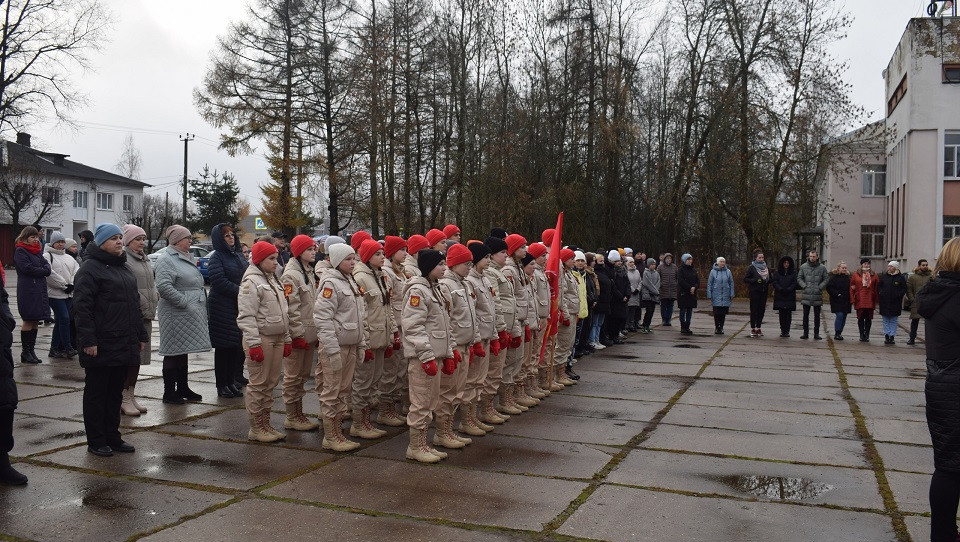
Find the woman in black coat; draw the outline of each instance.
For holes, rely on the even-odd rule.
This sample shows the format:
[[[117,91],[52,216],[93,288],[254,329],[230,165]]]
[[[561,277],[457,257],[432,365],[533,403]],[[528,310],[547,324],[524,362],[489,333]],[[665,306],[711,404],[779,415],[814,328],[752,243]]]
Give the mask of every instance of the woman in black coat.
[[[845,326],[846,317],[852,310],[852,306],[850,294],[850,276],[848,268],[844,261],[840,261],[837,266],[831,273],[826,286],[826,290],[830,298],[830,303],[831,311],[835,316],[835,333],[834,340],[840,341],[844,340],[842,333]]]
[[[743,280],[748,285],[751,331],[751,337],[762,337],[762,325],[769,289],[771,275],[767,266],[764,253],[757,249],[754,253],[754,260],[747,270]]]
[[[13,430],[14,413],[18,402],[18,396],[16,384],[13,377],[14,363],[11,349],[13,340],[12,330],[17,326],[9,307],[8,294],[5,288],[5,274],[1,263],[0,266],[0,318],[0,484],[9,485],[22,485],[27,483],[27,477],[17,471],[10,465],[9,453],[14,447]]]
[[[142,323],[139,294],[136,278],[125,264],[126,260],[122,242],[122,232],[118,226],[111,224],[101,224],[96,229],[93,242],[88,245],[85,260],[75,278],[73,313],[80,348],[79,360],[86,373],[83,397],[83,413],[89,452],[99,456],[111,456],[115,452],[131,453],[135,448],[121,439],[120,428],[122,394],[129,367],[140,364],[140,353],[148,338]]]
[[[693,333],[690,328],[691,324],[693,309],[698,306],[696,290],[700,287],[700,280],[697,272],[693,265],[693,256],[687,253],[682,255],[681,260],[681,265],[677,272],[678,290],[678,295],[677,302],[679,310],[679,318],[681,325],[681,334],[689,335]]]
[[[947,541],[954,542],[958,539],[956,519],[960,497],[960,238],[954,238],[945,245],[938,258],[935,276],[916,296],[918,314],[925,319],[925,338],[927,374],[925,388],[927,420],[933,446],[935,471],[932,477],[929,494],[931,515],[931,542]]]
[[[14,255],[14,261],[17,272],[17,299],[18,311],[22,319],[21,336],[22,345],[21,362],[35,364],[42,363],[34,352],[39,322],[49,318],[50,312],[46,277],[51,274],[51,265],[43,256],[39,233],[37,229],[31,226],[26,226],[17,237]]]
[[[242,335],[237,325],[239,285],[249,264],[243,255],[242,246],[230,225],[224,223],[214,226],[210,234],[214,251],[209,260],[208,275],[211,284],[208,302],[209,335],[214,352],[215,376],[218,395],[222,397],[242,397],[243,393],[240,389],[246,382],[243,376],[243,367],[245,354],[242,343]]]
[[[601,260],[602,256],[597,255],[597,263],[594,269],[599,286],[599,290],[597,296],[597,303],[594,309],[594,318],[592,322],[591,339],[590,344],[595,348],[601,348],[612,345],[610,338],[606,336],[606,328],[604,324],[611,311],[611,301],[613,294],[614,286],[608,268]]]
[[[797,273],[794,260],[789,256],[782,256],[778,262],[776,271],[771,278],[774,291],[773,309],[778,311],[781,332],[779,337],[788,337],[792,321],[792,312],[796,310],[797,299],[796,294],[798,288]]]
[[[612,250],[608,254],[607,263],[608,275],[611,279],[613,284],[612,293],[610,301],[610,315],[606,318],[606,326],[608,338],[615,344],[624,344],[620,335],[625,326],[628,313],[627,303],[629,299],[631,290],[628,276],[618,251]]]
[[[897,330],[898,318],[902,312],[903,299],[907,292],[907,283],[906,276],[899,271],[899,261],[890,261],[886,273],[880,276],[878,289],[879,311],[882,319],[886,345],[896,344],[894,338]]]

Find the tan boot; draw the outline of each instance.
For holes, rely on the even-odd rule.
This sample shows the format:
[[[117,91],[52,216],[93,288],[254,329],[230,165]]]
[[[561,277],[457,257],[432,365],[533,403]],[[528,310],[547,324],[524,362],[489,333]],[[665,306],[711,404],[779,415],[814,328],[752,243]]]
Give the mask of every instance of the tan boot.
[[[429,442],[427,442],[427,447],[431,453],[441,459],[446,459],[448,456],[448,454],[437,449],[429,445]],[[425,429],[424,434],[425,441],[427,441],[427,432]]]
[[[497,407],[497,411],[512,415],[517,415],[522,414],[523,410],[522,410],[510,400],[510,390],[511,386],[506,384],[501,384],[499,391],[499,403]]]
[[[513,386],[513,393],[514,401],[519,405],[526,407],[531,408],[539,404],[540,401],[526,394],[525,389],[525,384],[522,382]]]
[[[376,433],[381,437],[387,434],[387,431],[380,429],[373,425],[372,418],[373,409],[369,406],[362,410],[362,413],[364,426],[368,431],[372,431]]]
[[[323,422],[324,436],[322,442],[322,448],[332,450],[338,452],[349,452],[361,447],[358,443],[347,440],[342,433],[342,418],[338,415],[333,418],[324,417]]]
[[[426,430],[422,430],[414,428],[410,428],[409,433],[409,443],[405,455],[406,459],[414,460],[423,463],[435,463],[440,462],[441,458],[431,453],[427,445],[426,434]]]
[[[472,443],[472,439],[457,434],[453,427],[454,414],[446,418],[446,425],[448,434],[453,436],[453,438],[461,442],[465,445],[468,445]]]
[[[141,414],[140,410],[135,407],[132,400],[133,392],[133,387],[129,387],[122,390],[121,414],[128,416],[140,416]]]
[[[553,366],[545,370],[552,372],[550,373],[553,376],[550,380],[550,388],[549,388],[551,392],[560,391],[564,389],[564,386],[558,382],[557,377],[557,373],[556,368],[557,367]]]
[[[498,413],[493,406],[493,397],[481,397],[479,419],[483,422],[496,425],[505,423],[509,418]]]
[[[543,368],[539,368],[537,377],[538,381],[538,387],[544,395],[549,396],[551,393],[550,387],[548,383],[547,370]]]
[[[495,426],[489,425],[480,420],[480,416],[482,407],[482,401],[475,401],[472,405],[472,412],[471,410],[473,424],[477,426],[480,429],[488,433],[493,431]]]
[[[406,425],[406,419],[395,411],[393,402],[387,401],[381,401],[378,406],[378,418],[377,423],[388,426],[395,427],[401,427]]]
[[[135,394],[135,387],[131,386],[130,388],[130,398],[133,406],[139,410],[141,414],[148,412],[147,408],[138,403]]]
[[[528,375],[526,381],[526,385],[525,390],[528,395],[535,399],[541,400],[547,397],[543,390],[541,390],[538,384],[536,375]]]
[[[448,416],[439,415],[435,415],[435,433],[432,441],[434,446],[438,446],[450,449],[460,449],[466,446],[464,443],[458,440],[448,431],[447,424]]]
[[[312,421],[303,414],[302,407],[302,401],[286,405],[286,417],[284,421],[284,428],[299,431],[313,431],[319,428],[319,424]]]
[[[363,410],[354,410],[352,418],[352,422],[349,431],[349,436],[370,440],[374,440],[380,438],[380,433],[374,431],[372,427],[368,429],[365,423],[365,415]]]
[[[486,431],[480,428],[477,424],[474,418],[476,409],[476,403],[464,403],[461,408],[461,421],[458,427],[459,431],[471,436],[482,436],[486,435]]]
[[[530,407],[521,404],[516,401],[516,398],[518,390],[518,386],[515,384],[511,384],[507,389],[506,398],[507,402],[513,407],[521,411],[521,413],[528,411]]]
[[[271,411],[268,409],[261,413],[264,428],[272,433],[277,436],[279,441],[286,438],[286,434],[278,430],[271,425]]]
[[[560,365],[557,369],[558,376],[557,378],[558,382],[566,387],[575,385],[577,383],[566,376],[565,365]]]
[[[269,443],[276,442],[281,438],[269,431],[263,424],[263,416],[260,414],[248,414],[248,418],[250,426],[248,433],[248,440]]]

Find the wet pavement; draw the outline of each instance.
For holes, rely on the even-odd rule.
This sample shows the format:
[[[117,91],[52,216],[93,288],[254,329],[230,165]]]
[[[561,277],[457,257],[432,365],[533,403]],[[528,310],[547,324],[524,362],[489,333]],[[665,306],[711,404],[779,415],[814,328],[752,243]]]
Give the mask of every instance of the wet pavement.
[[[714,336],[711,317],[701,308],[694,314],[694,337],[682,337],[677,327],[656,327],[652,335],[632,334],[626,343],[585,358],[576,366],[581,384],[557,393],[436,466],[405,461],[406,430],[391,428],[387,436],[347,455],[321,452],[319,433],[293,434],[279,446],[248,442],[242,400],[215,397],[211,354],[191,356],[191,386],[205,397],[201,404],[174,406],[160,403],[159,356],[144,370],[138,387],[150,412],[139,418],[123,417],[124,439],[138,447],[134,454],[102,458],[87,454],[81,420],[82,372],[74,361],[48,360],[42,347],[43,365],[15,368],[22,396],[16,417],[14,459],[31,481],[25,488],[0,487],[0,540],[542,540],[919,541],[929,538],[926,496],[933,460],[923,412],[924,347],[900,344],[818,341],[777,337],[776,314],[768,314],[767,337],[750,339],[744,304],[736,303],[727,321],[727,336]],[[304,407],[311,416],[318,414],[316,396],[310,391]],[[38,344],[47,345],[52,327],[42,327]],[[274,425],[282,424],[282,402],[275,403]]]

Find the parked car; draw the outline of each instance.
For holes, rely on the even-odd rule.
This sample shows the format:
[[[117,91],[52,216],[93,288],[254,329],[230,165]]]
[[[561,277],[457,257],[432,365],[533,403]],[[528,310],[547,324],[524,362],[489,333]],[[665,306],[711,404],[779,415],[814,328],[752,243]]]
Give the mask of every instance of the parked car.
[[[209,258],[213,251],[208,248],[201,246],[194,245],[189,248],[189,252],[194,258],[198,269],[204,277],[205,281],[209,282],[208,273]],[[155,268],[156,261],[159,256],[159,252],[155,252],[148,255],[148,260],[151,266]]]

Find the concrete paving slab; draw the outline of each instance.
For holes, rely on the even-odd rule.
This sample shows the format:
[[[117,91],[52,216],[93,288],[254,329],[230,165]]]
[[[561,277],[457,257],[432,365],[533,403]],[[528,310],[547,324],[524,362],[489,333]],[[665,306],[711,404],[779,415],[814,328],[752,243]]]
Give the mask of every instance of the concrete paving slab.
[[[702,364],[684,363],[671,363],[622,360],[616,359],[592,360],[588,357],[577,364],[575,369],[586,374],[590,374],[595,371],[639,375],[671,376],[694,377],[701,368]]]
[[[546,413],[555,415],[648,422],[668,403],[662,402],[638,401],[629,401],[604,398],[579,396],[564,392],[553,394],[534,409],[539,413]]]
[[[138,533],[180,520],[184,516],[195,514],[213,505],[228,500],[230,496],[181,488],[99,476],[55,468],[18,464],[17,468],[29,477],[29,485],[15,488],[0,486],[0,532],[24,539],[43,541],[81,541],[124,540]]]
[[[931,476],[927,474],[920,474],[897,472],[887,472],[886,476],[895,500],[899,509],[904,512],[921,513],[930,513],[929,500],[929,491]]]
[[[921,516],[907,516],[904,519],[911,537],[914,542],[922,542],[930,539],[930,518]]]
[[[873,376],[858,375],[847,375],[848,386],[858,388],[866,388],[888,390],[903,390],[923,393],[924,390],[925,380],[921,378],[907,377]]]
[[[671,450],[719,454],[750,458],[756,458],[853,467],[866,467],[862,444],[854,440],[782,435],[770,435],[715,429],[672,426],[661,426],[642,444],[642,448],[655,448]]]
[[[761,368],[742,368],[711,364],[704,372],[702,377],[706,379],[735,380],[751,382],[758,382],[807,386],[821,386],[828,387],[839,386],[839,381],[836,372],[831,373],[816,371],[799,371],[795,369]]]
[[[802,386],[785,384],[729,381],[701,378],[690,388],[698,390],[723,392],[727,393],[766,396],[777,398],[831,400],[839,402],[843,400],[839,383],[835,386]]]
[[[369,458],[349,457],[270,489],[265,493],[275,496],[404,514],[419,517],[440,518],[456,521],[521,529],[539,530],[570,504],[585,487],[585,483],[475,471]]]
[[[615,374],[596,371],[589,373],[589,378],[583,378],[573,389],[560,392],[579,395],[620,399],[654,401],[667,402],[685,383],[683,377],[661,377]]]
[[[917,406],[889,405],[885,404],[858,402],[857,404],[862,415],[868,419],[877,419],[900,420],[926,423],[926,416],[925,407]]]
[[[885,367],[872,367],[851,365],[844,362],[844,369],[847,375],[879,376],[886,377],[918,378],[925,379],[926,373],[925,367],[910,368],[904,367],[895,367],[891,368]]]
[[[38,365],[16,364],[14,372],[14,378],[17,383],[24,383],[41,385],[48,384],[78,388],[82,388],[85,380],[85,371],[74,361],[57,360],[52,362],[45,362]],[[20,359],[16,354],[14,359]]]
[[[834,400],[804,399],[777,397],[770,395],[754,395],[746,391],[739,393],[720,392],[707,390],[699,388],[699,382],[686,391],[677,404],[690,404],[710,406],[734,406],[738,408],[765,411],[793,412],[815,414],[846,416],[851,416],[849,407],[846,402]]]
[[[181,542],[185,540],[206,540],[214,532],[220,540],[253,540],[265,542],[313,541],[325,542],[335,538],[344,541],[374,541],[405,540],[414,541],[451,540],[469,542],[507,542],[527,540],[507,532],[475,531],[431,524],[421,521],[364,515],[307,505],[263,499],[247,499],[142,539],[143,542]],[[280,524],[263,520],[263,518],[283,518]],[[297,518],[309,518],[309,521],[298,521]]]
[[[892,390],[879,390],[864,388],[850,388],[850,394],[856,400],[858,404],[869,403],[925,408],[925,398],[923,393],[914,391]]]
[[[711,542],[721,540],[735,540],[739,542],[767,542],[774,539],[780,542],[830,542],[859,540],[877,542],[897,540],[889,519],[882,515],[764,502],[746,502],[724,499],[697,497],[622,487],[603,486],[562,525],[558,532],[567,535],[614,541],[633,540],[673,540],[689,542]],[[678,520],[677,510],[682,510],[683,520]]]
[[[848,416],[829,416],[780,412],[759,411],[746,409],[721,407],[710,407],[676,404],[662,420],[663,424],[738,430],[778,434],[857,439],[856,426],[853,418]]]
[[[934,470],[933,459],[933,451],[932,447],[906,445],[877,442],[876,446],[880,455],[884,462],[884,467],[886,471],[895,470],[932,475]]]
[[[929,430],[926,422],[909,421],[901,420],[867,419],[866,422],[867,428],[874,439],[879,441],[894,442],[932,446]]]
[[[18,383],[17,388],[18,396],[20,401],[30,400],[36,398],[62,394],[76,391],[77,388],[71,387],[59,387]]]
[[[77,421],[82,421],[82,391],[75,391],[73,392],[27,400],[19,402],[17,412],[54,418],[67,419]]]
[[[643,431],[645,423],[626,421],[612,419],[602,419],[562,416],[545,413],[528,412],[522,415],[512,417],[509,421],[496,429],[496,433],[530,438],[615,446],[624,445],[635,436]]]
[[[728,458],[722,458],[646,450],[633,450],[607,478],[607,482],[655,488],[661,488],[706,494],[717,494],[779,502],[801,502],[883,510],[883,503],[872,470],[831,467],[798,465]]]
[[[62,447],[86,442],[86,436],[83,424],[80,422],[37,417],[16,413],[14,420],[15,445],[11,453],[16,456],[25,456]]]

